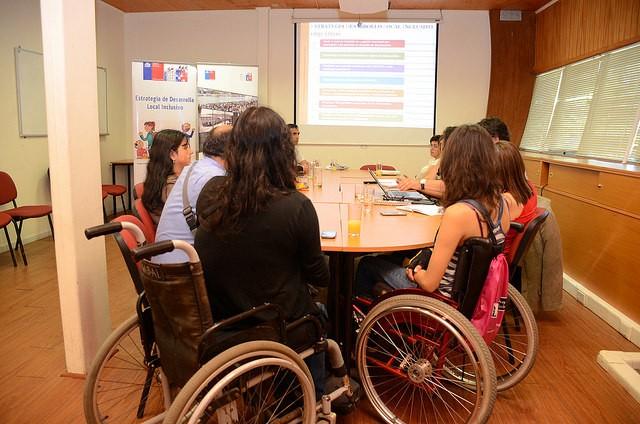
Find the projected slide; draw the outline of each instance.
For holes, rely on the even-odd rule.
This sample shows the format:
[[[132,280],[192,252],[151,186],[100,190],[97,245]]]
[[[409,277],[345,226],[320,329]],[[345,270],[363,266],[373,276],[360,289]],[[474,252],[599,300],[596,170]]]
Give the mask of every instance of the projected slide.
[[[306,42],[306,50],[300,60],[300,100],[306,100],[306,106],[300,109],[302,122],[311,125],[393,127],[414,128],[433,128],[434,121],[437,27],[435,23],[311,23],[302,28],[301,43]]]

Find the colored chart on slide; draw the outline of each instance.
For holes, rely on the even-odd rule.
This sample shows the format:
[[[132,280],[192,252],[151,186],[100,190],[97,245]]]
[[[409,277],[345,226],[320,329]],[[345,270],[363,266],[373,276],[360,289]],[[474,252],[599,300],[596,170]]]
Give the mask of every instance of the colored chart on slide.
[[[307,69],[307,108],[306,112],[307,122],[312,125],[366,126],[420,128],[432,128],[434,120],[435,92],[437,25],[432,23],[313,23],[309,26]]]

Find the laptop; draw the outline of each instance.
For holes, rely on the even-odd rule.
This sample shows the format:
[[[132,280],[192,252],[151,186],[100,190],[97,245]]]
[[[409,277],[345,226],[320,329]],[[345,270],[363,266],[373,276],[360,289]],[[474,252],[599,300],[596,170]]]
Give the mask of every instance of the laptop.
[[[431,200],[421,193],[416,191],[411,191],[389,190],[383,185],[380,182],[374,171],[370,170],[368,171],[378,186],[380,187],[384,194],[384,200],[397,201],[408,201],[427,202]]]

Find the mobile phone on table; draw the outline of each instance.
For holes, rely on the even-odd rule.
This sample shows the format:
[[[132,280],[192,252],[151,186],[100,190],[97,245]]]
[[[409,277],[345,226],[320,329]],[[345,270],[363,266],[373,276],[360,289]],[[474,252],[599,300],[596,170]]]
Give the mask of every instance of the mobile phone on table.
[[[336,231],[322,231],[321,234],[321,238],[326,239],[335,239],[337,234]]]
[[[406,216],[407,214],[408,213],[403,211],[397,210],[381,210],[380,213],[380,215],[385,216]]]

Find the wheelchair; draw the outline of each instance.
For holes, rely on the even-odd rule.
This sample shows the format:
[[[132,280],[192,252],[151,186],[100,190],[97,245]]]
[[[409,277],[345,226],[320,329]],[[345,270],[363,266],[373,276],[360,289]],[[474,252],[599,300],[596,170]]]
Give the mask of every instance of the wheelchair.
[[[486,422],[490,416],[498,391],[507,390],[525,378],[533,366],[538,348],[538,330],[533,313],[523,297],[515,287],[509,285],[504,316],[499,333],[488,345],[470,321],[495,251],[490,242],[482,238],[469,238],[462,246],[454,280],[452,298],[418,289],[405,289],[395,290],[384,284],[378,284],[374,290],[375,300],[356,296],[353,305],[353,313],[357,328],[355,359],[363,388],[374,409],[387,423],[458,422]],[[524,235],[518,237],[517,249],[509,259],[510,279],[548,213],[539,209],[537,215],[526,227],[515,225],[516,230]]]
[[[344,395],[348,401],[354,400],[350,381],[338,346],[334,341],[324,338],[322,325],[316,317],[308,315],[286,324],[279,307],[273,304],[264,304],[236,316],[214,323],[212,317],[202,270],[197,254],[190,244],[180,241],[166,241],[147,245],[128,251],[119,244],[126,260],[136,263],[143,291],[139,292],[136,314],[114,331],[101,348],[92,365],[86,381],[84,405],[87,423],[163,422],[168,423],[334,423],[337,415],[332,410],[332,402]],[[330,365],[330,371],[341,382],[336,389],[317,400],[312,376],[304,359],[325,352]],[[88,229],[87,237],[130,231],[140,240],[140,229],[128,222],[106,224]],[[147,258],[180,248],[189,256],[189,263],[162,265],[151,263]]]

